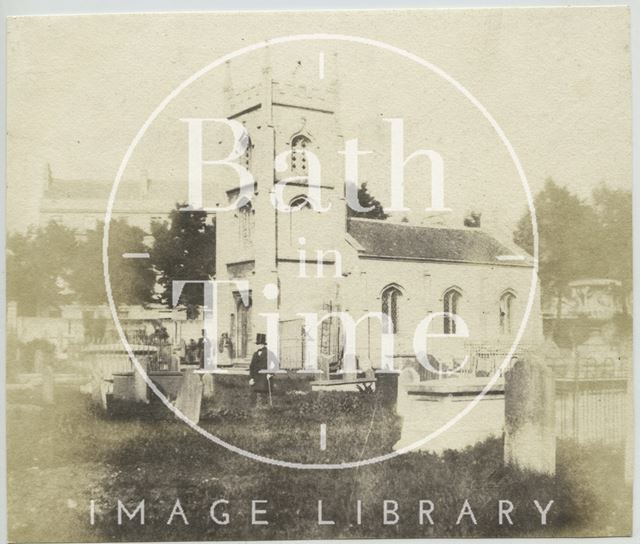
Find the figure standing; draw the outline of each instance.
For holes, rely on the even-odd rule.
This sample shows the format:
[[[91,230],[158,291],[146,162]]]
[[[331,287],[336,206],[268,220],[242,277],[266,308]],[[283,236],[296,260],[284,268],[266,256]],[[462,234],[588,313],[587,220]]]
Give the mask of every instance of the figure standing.
[[[218,366],[229,366],[232,364],[232,360],[233,356],[232,349],[233,348],[231,340],[227,332],[223,332],[220,337],[218,344],[219,359]]]
[[[254,407],[265,405],[269,402],[272,384],[270,383],[271,375],[260,371],[268,369],[268,352],[266,340],[266,335],[262,333],[258,333],[256,339],[257,350],[254,353],[250,364],[249,373],[250,378],[249,383],[252,393],[252,403]]]
[[[198,355],[198,361],[201,368],[205,368],[207,357],[211,358],[213,357],[211,341],[208,337],[205,329],[201,329],[201,336],[198,341],[197,345]]]

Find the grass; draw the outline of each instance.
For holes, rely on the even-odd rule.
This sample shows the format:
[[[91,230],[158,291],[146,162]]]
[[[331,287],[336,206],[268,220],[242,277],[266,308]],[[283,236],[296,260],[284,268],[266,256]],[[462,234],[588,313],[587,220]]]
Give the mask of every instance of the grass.
[[[213,443],[171,418],[143,419],[133,418],[104,419],[80,394],[67,393],[51,408],[10,409],[8,418],[9,528],[11,541],[127,541],[258,539],[397,538],[401,537],[580,536],[628,534],[630,526],[630,491],[621,474],[610,467],[622,467],[622,451],[579,447],[560,443],[556,477],[542,476],[502,465],[502,440],[491,439],[461,452],[448,451],[439,456],[417,451],[380,463],[347,470],[294,470],[252,461]],[[203,426],[232,443],[276,458],[311,463],[331,463],[375,456],[389,451],[399,436],[400,419],[377,404],[375,395],[334,394],[280,395],[274,407],[253,411],[242,398],[227,408],[205,407]],[[127,522],[118,527],[115,510],[118,497],[130,507],[145,498],[146,523]],[[267,499],[269,526],[251,526],[250,500]],[[217,499],[228,499],[229,525],[217,526],[209,518],[209,506]],[[497,524],[497,500],[510,499],[515,506],[513,526]],[[433,526],[416,523],[419,499],[434,501]],[[383,525],[382,501],[396,500],[401,521],[396,525]],[[541,527],[532,500],[554,501],[547,526]],[[190,522],[186,527],[179,517],[169,526],[166,522],[178,497]],[[478,523],[455,521],[465,499],[469,499]],[[335,521],[335,525],[317,525],[317,499],[323,499],[325,517]],[[326,452],[319,449],[319,423],[326,423],[329,437]],[[88,506],[92,498],[97,506],[96,525],[89,525]],[[356,499],[363,503],[362,526],[356,523]]]

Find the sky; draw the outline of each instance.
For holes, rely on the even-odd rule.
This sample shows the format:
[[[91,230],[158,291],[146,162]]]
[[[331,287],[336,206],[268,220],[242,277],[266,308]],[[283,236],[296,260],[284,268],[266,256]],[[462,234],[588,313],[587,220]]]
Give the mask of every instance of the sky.
[[[8,162],[7,229],[22,229],[37,221],[38,205],[49,168],[56,179],[112,180],[131,141],[154,108],[181,82],[222,55],[264,39],[295,34],[332,33],[375,39],[406,50],[437,66],[463,85],[494,116],[518,155],[534,194],[549,176],[585,198],[598,183],[631,188],[631,92],[628,13],[624,7],[463,10],[182,14],[22,17],[8,21]],[[526,209],[525,193],[505,148],[482,115],[449,83],[429,70],[395,54],[364,45],[341,42],[306,42],[271,47],[267,60],[262,52],[249,54],[232,63],[232,84],[242,89],[269,63],[276,79],[308,81],[318,77],[317,60],[321,51],[328,60],[337,52],[337,64],[327,63],[325,78],[336,78],[339,88],[338,122],[345,139],[355,137],[374,154],[362,158],[361,175],[384,204],[389,194],[389,132],[385,117],[405,119],[406,155],[417,149],[434,149],[444,157],[446,204],[460,212],[479,207],[485,219],[508,231]],[[196,113],[216,117],[223,111],[221,89],[225,81],[224,69],[215,69],[183,92],[154,123],[135,151],[125,178],[186,179],[186,147],[184,125],[178,118]],[[414,203],[425,199],[420,163],[408,167],[407,199]],[[296,71],[296,58],[302,59],[302,69]]]

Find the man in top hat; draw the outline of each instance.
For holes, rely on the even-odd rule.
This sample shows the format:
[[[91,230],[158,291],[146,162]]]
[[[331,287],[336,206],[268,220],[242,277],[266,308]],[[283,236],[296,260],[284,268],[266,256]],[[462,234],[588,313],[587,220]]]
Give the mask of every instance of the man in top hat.
[[[253,355],[250,365],[249,372],[250,379],[249,383],[251,387],[254,406],[264,404],[269,401],[267,398],[270,394],[270,381],[271,375],[259,371],[268,369],[268,352],[266,340],[266,335],[262,333],[257,333],[256,340],[257,349]]]

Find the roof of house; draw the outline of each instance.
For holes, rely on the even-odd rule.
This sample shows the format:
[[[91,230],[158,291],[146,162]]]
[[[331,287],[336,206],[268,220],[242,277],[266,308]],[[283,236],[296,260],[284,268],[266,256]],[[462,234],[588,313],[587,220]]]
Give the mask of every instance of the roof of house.
[[[433,261],[485,263],[531,266],[531,258],[523,250],[517,255],[484,231],[474,228],[461,229],[424,227],[380,221],[351,218],[348,224],[348,232],[363,248],[358,252],[363,256],[383,258],[394,258]]]
[[[40,202],[40,210],[48,212],[77,210],[82,212],[102,213],[106,211],[108,200],[113,184],[113,180],[63,179],[51,178],[45,187]],[[168,213],[178,201],[185,201],[187,196],[186,191],[187,184],[168,180],[123,180],[119,185],[114,204],[114,211],[131,210]]]

